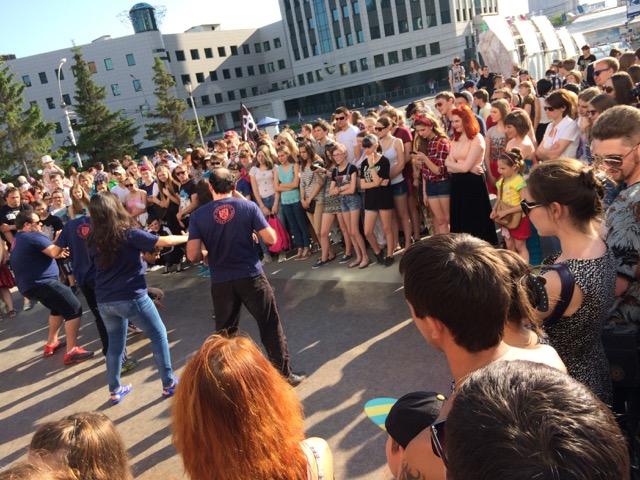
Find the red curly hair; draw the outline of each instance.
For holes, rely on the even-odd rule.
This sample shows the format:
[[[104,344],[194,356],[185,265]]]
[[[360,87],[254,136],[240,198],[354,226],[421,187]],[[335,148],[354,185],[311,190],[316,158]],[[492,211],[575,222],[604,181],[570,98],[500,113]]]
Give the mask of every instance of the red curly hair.
[[[460,105],[459,107],[455,108],[451,111],[451,116],[458,116],[462,121],[463,129],[466,135],[469,139],[473,139],[480,131],[480,127],[475,115],[469,106],[465,105]],[[454,132],[454,140],[459,140],[461,133],[459,132]]]
[[[230,337],[213,335],[206,339],[199,351],[188,362],[176,392],[172,413],[173,423],[173,443],[182,457],[185,470],[191,480],[212,480],[264,479],[297,480],[307,477],[307,460],[300,444],[304,439],[302,407],[293,390],[282,376],[263,355],[249,338],[240,336]]]

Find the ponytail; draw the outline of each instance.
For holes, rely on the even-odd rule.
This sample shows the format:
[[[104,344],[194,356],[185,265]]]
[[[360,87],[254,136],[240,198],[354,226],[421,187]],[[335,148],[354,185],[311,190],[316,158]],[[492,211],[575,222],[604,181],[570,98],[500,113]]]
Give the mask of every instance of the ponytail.
[[[520,149],[516,148],[512,148],[509,152],[505,152],[500,155],[499,159],[511,167],[516,167],[519,174],[524,173],[525,167],[525,163]]]

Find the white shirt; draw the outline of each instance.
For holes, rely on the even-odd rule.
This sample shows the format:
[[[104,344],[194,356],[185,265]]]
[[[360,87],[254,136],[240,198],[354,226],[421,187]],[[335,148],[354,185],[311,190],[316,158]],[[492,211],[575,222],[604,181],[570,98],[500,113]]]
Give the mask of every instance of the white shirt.
[[[257,184],[260,197],[263,198],[269,197],[275,194],[275,190],[273,178],[273,169],[271,170],[267,169],[263,170],[255,166],[250,169],[249,175],[255,178]]]
[[[558,156],[575,158],[579,144],[580,136],[580,131],[577,122],[567,115],[555,126],[551,122],[547,126],[543,140],[543,144],[544,148],[549,149],[559,140],[567,140],[571,142],[567,148]]]
[[[347,129],[339,132],[335,133],[336,142],[341,144],[345,146],[347,150],[347,158],[348,162],[354,164],[356,160],[355,157],[355,147],[357,143],[357,134],[359,133],[359,129],[351,124]]]
[[[111,188],[111,193],[115,194],[124,205],[126,198],[128,192],[129,194],[128,189],[125,188],[118,185],[115,185],[115,186]]]

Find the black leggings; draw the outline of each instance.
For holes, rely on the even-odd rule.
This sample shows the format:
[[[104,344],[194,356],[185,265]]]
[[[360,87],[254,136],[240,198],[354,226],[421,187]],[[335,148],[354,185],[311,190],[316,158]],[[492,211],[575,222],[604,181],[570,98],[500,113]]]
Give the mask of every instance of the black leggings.
[[[86,281],[79,285],[80,288],[86,300],[88,305],[94,316],[96,324],[102,345],[102,352],[105,356],[108,349],[108,335],[103,321],[98,308],[95,293],[95,282],[91,280],[92,281]]]

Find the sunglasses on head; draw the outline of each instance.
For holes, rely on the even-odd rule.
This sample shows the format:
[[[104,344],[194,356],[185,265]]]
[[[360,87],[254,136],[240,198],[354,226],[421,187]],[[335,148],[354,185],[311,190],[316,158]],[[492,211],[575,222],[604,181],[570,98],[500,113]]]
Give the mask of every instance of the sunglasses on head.
[[[532,210],[543,205],[539,202],[528,202],[524,200],[520,201],[520,206],[524,214],[528,216]]]
[[[445,425],[446,420],[442,420],[435,423],[431,425],[430,429],[431,443],[433,454],[442,459],[444,465],[447,466],[447,462],[446,457],[444,450],[445,440]]]

